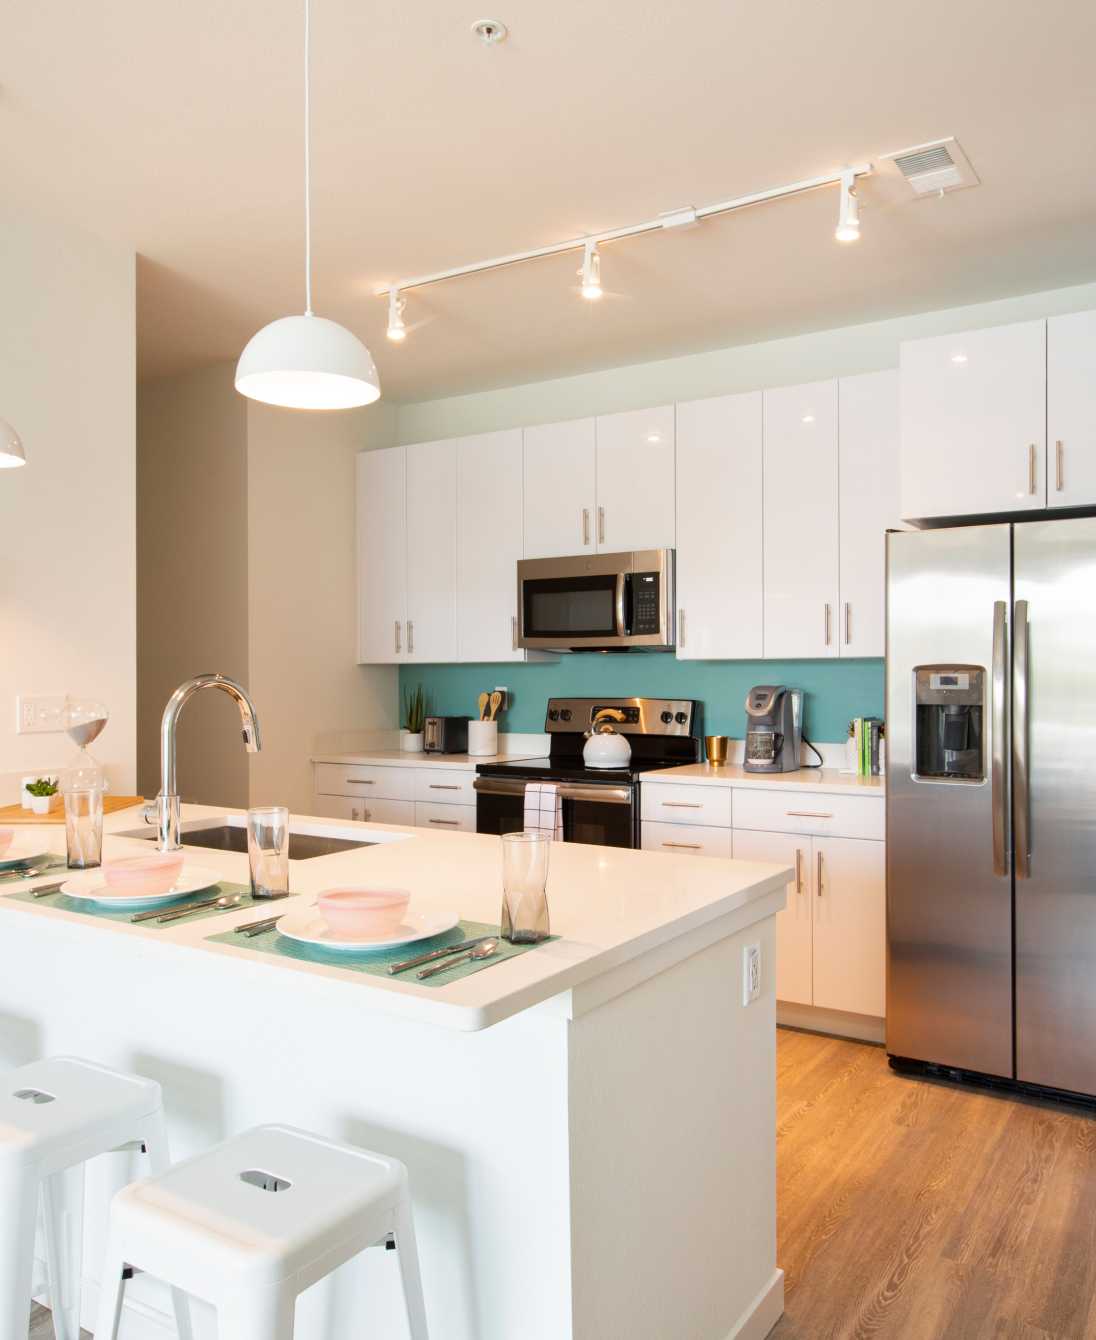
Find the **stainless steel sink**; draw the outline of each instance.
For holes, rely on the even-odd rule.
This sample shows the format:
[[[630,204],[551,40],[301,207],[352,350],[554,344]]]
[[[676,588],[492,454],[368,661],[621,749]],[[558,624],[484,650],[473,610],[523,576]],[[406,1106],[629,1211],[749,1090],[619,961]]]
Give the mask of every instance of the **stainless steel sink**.
[[[290,828],[289,847],[289,860],[306,860],[350,850],[361,849],[404,838],[407,834],[377,834],[367,839],[349,836],[350,830],[311,824]],[[245,821],[242,816],[218,816],[207,819],[187,821],[181,825],[180,838],[183,845],[215,850],[247,853],[247,839]],[[140,829],[126,831],[115,835],[154,842],[157,837],[156,828],[148,826]]]

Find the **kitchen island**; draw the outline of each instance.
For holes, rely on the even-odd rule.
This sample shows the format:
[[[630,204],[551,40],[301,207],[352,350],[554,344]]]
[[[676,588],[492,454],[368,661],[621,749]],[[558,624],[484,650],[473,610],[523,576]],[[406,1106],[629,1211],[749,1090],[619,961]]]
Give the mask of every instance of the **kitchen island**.
[[[357,973],[337,965],[278,957],[208,940],[257,915],[251,907],[162,928],[98,919],[8,897],[23,885],[0,888],[0,1071],[43,1054],[72,1053],[145,1074],[163,1084],[174,1156],[186,1156],[260,1121],[284,1121],[394,1155],[409,1167],[433,1340],[721,1340],[765,1335],[782,1311],[782,1276],[775,1259],[774,915],[784,904],[788,871],[777,866],[556,843],[548,882],[555,940],[442,987]],[[378,844],[291,864],[292,907],[338,882],[408,888],[414,906],[497,924],[501,882],[498,838],[300,819],[293,823]],[[393,1258],[380,1250],[368,1255],[368,1306],[356,1274],[341,1271],[299,1301],[297,1340],[365,1333],[405,1335]],[[130,1154],[99,1159],[90,1172],[84,1325],[94,1317],[104,1199],[141,1169]],[[131,1284],[123,1333],[131,1340],[170,1335],[166,1294],[160,1282],[140,1276]],[[140,823],[137,810],[108,818],[105,857],[147,851],[147,844],[117,834]],[[248,858],[235,852],[187,848],[188,858],[245,883]],[[744,950],[757,945],[761,956],[760,995],[744,1004]],[[216,1336],[211,1311],[195,1306],[198,1340]],[[40,827],[41,849],[62,850],[64,829]],[[184,820],[225,813],[187,805]]]

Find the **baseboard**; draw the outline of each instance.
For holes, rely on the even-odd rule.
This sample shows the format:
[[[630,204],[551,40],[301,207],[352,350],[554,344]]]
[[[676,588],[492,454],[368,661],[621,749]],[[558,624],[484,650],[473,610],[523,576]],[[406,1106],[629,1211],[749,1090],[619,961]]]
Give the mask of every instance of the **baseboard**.
[[[784,1309],[784,1271],[778,1267],[770,1280],[752,1302],[734,1327],[726,1336],[726,1340],[764,1340],[783,1315]]]
[[[885,1019],[876,1017],[777,1001],[776,1009],[777,1025],[790,1027],[868,1042],[882,1044],[885,1040]]]

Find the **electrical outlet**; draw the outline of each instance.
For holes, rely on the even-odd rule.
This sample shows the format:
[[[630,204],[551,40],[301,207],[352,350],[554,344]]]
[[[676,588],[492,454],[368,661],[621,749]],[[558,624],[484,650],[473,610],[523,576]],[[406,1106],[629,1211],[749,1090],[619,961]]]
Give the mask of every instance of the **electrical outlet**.
[[[18,695],[17,703],[16,732],[20,734],[61,732],[65,729],[63,717],[67,701],[67,695]]]
[[[506,711],[510,704],[510,692],[508,688],[497,686],[494,691],[502,694],[502,703],[500,711]]]
[[[761,997],[761,950],[759,944],[751,944],[743,947],[743,1006],[747,1005]]]

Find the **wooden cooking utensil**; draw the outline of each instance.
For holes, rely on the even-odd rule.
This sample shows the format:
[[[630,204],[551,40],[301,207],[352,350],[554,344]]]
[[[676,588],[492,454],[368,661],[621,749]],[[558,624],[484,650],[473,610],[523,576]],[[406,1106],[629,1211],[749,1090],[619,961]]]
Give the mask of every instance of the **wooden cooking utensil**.
[[[497,713],[503,705],[503,697],[502,693],[498,691],[494,691],[490,696],[490,712],[487,720],[495,722]]]
[[[479,718],[481,721],[486,719],[487,712],[489,701],[489,696],[487,692],[483,692],[479,695],[478,702]]]

